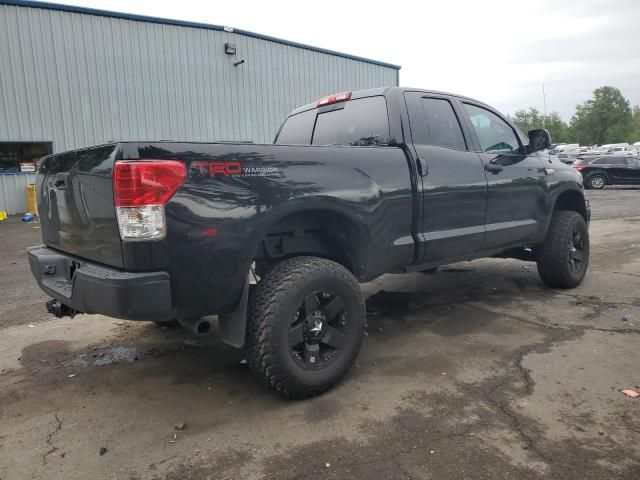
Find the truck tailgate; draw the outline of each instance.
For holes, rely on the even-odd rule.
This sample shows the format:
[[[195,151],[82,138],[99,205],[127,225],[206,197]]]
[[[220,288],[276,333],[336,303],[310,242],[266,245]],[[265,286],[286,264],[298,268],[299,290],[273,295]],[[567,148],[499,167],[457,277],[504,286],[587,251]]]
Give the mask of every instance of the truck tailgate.
[[[123,268],[123,259],[121,243],[114,206],[112,173],[117,143],[51,155],[42,160],[37,177],[38,207],[44,243],[48,246],[79,257],[116,267]]]

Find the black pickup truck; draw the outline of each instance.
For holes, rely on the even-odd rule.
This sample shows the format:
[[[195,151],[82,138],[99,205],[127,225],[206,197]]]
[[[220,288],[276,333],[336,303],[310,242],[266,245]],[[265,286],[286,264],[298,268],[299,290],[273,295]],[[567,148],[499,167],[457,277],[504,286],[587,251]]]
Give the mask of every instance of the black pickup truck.
[[[340,381],[355,360],[365,331],[365,304],[358,285],[384,274],[432,270],[442,265],[489,256],[535,261],[542,281],[552,288],[574,288],[585,277],[589,255],[588,225],[590,213],[579,172],[548,154],[549,136],[545,130],[530,131],[526,138],[505,116],[479,101],[451,94],[404,88],[383,88],[332,95],[293,111],[281,127],[273,144],[121,142],[52,155],[42,159],[37,178],[38,203],[44,244],[27,250],[31,269],[41,288],[54,298],[46,306],[57,316],[83,313],[157,322],[176,321],[198,333],[209,333],[212,324],[205,316],[218,315],[218,333],[224,342],[246,350],[249,367],[270,386],[288,397],[300,398],[318,394]]]

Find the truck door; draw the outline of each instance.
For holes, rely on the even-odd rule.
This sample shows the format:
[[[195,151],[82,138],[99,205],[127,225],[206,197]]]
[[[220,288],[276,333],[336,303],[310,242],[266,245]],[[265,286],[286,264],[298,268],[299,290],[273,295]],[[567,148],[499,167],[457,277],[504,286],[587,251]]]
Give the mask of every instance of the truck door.
[[[547,172],[544,164],[538,153],[526,154],[520,137],[512,126],[495,112],[485,107],[463,100],[460,104],[469,128],[475,136],[474,142],[479,156],[487,173],[488,189],[487,213],[485,222],[486,232],[483,250],[491,250],[536,243],[543,240],[548,210],[548,197]]]
[[[460,258],[472,254],[480,249],[485,234],[484,224],[487,196],[487,183],[483,164],[473,149],[468,132],[458,117],[450,98],[421,92],[407,92],[404,97],[408,109],[413,146],[419,161],[419,167],[422,184],[422,227],[418,236],[425,244],[422,263]]]

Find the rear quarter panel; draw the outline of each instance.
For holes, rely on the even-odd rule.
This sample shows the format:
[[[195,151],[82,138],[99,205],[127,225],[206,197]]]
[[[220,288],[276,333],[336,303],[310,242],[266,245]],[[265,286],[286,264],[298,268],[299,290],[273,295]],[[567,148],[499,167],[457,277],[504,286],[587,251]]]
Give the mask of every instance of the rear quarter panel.
[[[123,246],[125,265],[133,269],[165,269],[171,274],[174,303],[179,306],[181,315],[215,313],[229,309],[238,298],[257,249],[265,233],[279,219],[299,211],[324,210],[348,218],[359,230],[362,241],[358,265],[354,265],[358,278],[366,280],[411,263],[415,251],[411,233],[412,211],[412,194],[407,158],[399,147],[365,147],[154,143],[122,144],[121,158],[181,159],[187,164],[188,180],[166,206],[168,229],[167,238],[162,242],[131,243]]]

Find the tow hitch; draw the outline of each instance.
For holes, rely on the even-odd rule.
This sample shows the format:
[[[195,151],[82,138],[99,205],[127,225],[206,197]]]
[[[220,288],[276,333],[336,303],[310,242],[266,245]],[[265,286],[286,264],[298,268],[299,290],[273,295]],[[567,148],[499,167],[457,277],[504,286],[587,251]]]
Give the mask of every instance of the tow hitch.
[[[60,318],[67,316],[72,318],[78,313],[77,310],[72,309],[58,300],[54,299],[46,302],[46,308],[48,313],[55,315],[55,317]]]

